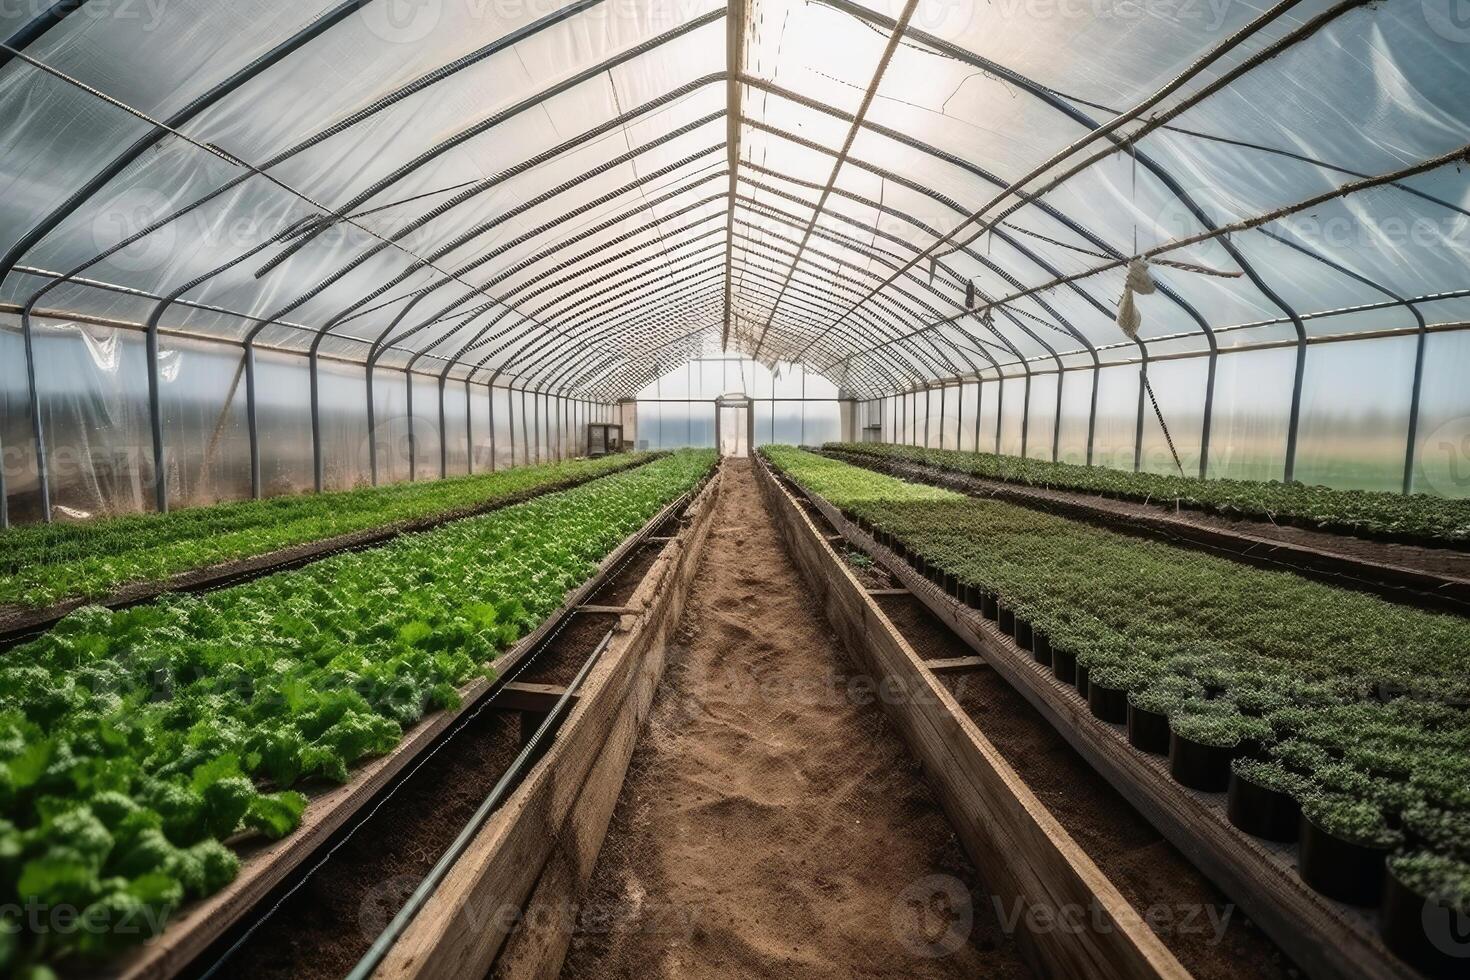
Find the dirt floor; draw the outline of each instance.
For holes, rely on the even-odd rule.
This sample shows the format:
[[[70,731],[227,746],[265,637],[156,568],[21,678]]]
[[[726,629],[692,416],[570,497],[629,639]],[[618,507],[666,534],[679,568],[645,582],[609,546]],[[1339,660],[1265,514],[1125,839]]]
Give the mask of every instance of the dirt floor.
[[[852,695],[850,663],[791,564],[761,498],[748,461],[730,461],[708,545],[646,732],[639,741],[562,976],[571,977],[1019,977],[1027,973],[920,773],[877,706]]]
[[[1017,692],[994,670],[984,668],[943,677],[948,688],[996,748],[1125,897],[1137,908],[1183,965],[1200,980],[1233,980],[1237,978],[1287,978],[1301,975],[1278,948],[1236,906],[1161,835]],[[880,605],[915,650],[926,660],[973,656],[973,652],[912,595],[880,598]]]

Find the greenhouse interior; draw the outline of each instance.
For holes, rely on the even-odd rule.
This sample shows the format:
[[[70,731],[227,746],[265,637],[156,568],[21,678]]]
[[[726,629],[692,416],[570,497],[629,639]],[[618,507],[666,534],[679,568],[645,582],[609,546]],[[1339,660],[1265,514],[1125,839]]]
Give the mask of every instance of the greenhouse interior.
[[[0,976],[17,978],[914,977],[1342,980],[1470,977],[1470,4],[1447,0],[6,0],[0,16]]]

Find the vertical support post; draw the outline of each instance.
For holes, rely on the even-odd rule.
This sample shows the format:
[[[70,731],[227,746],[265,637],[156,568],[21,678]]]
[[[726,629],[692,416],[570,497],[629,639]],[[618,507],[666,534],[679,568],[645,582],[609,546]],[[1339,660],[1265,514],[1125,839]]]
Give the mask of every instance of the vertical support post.
[[[26,362],[30,419],[32,424],[38,479],[38,485],[43,521],[48,524],[53,521],[50,494],[49,469],[47,461],[46,445],[41,414],[35,364],[33,329],[29,308],[22,311],[23,344]]]
[[[490,440],[490,450],[489,471],[493,473],[497,468],[497,439],[495,423],[495,402],[493,378],[488,388],[488,420]]]
[[[1087,436],[1086,465],[1090,468],[1094,462],[1095,432],[1100,381],[1100,364],[1094,363],[1092,373],[1092,387],[1089,412]]]
[[[805,446],[805,429],[807,405],[806,401],[807,389],[807,371],[803,364],[800,369],[801,371],[801,396],[802,400],[800,404],[800,444]]]
[[[320,493],[324,490],[324,467],[320,412],[320,398],[319,353],[314,343],[308,356],[310,419],[313,459],[313,483],[315,492]]]
[[[1054,463],[1059,461],[1059,448],[1063,401],[1063,389],[1066,371],[1059,362],[1057,376],[1057,391],[1054,420],[1051,459]]]
[[[997,412],[995,422],[995,432],[994,436],[995,452],[998,456],[1001,451],[1001,434],[1004,409],[1004,385],[1005,375],[998,370],[998,379]]]
[[[1212,428],[1218,356],[1218,349],[1212,344],[1207,365],[1207,382],[1205,392],[1201,433],[1201,449],[1198,475],[1200,479],[1207,479]]]
[[[974,443],[974,450],[977,454],[980,450],[980,441],[982,422],[983,400],[983,381],[977,372],[976,379],[977,390],[976,397],[976,413]]]
[[[474,446],[472,420],[472,388],[468,375],[465,380],[465,415],[467,459],[467,475],[474,475]]]
[[[257,409],[257,394],[255,352],[253,341],[246,341],[245,346],[246,390],[247,404],[247,426],[251,480],[251,491],[252,499],[260,499],[262,495],[262,486]]]
[[[409,371],[405,369],[406,395],[407,429],[409,472],[409,482],[416,482],[416,448],[415,429],[414,388],[412,376]]]
[[[1023,413],[1020,455],[1024,460],[1027,456],[1029,433],[1030,405],[1030,395],[1032,387],[1032,373],[1030,367],[1023,362],[1026,367],[1025,382],[1023,388]]]
[[[1288,424],[1284,481],[1289,483],[1294,481],[1299,435],[1301,405],[1307,347],[1303,328],[1298,320],[1297,324],[1299,333],[1291,404]]]
[[[8,530],[10,526],[8,506],[8,494],[4,469],[3,443],[0,443],[0,530]]]
[[[366,419],[367,423],[370,471],[370,482],[374,487],[378,484],[377,447],[375,408],[374,377],[375,373],[373,360],[369,358],[366,365]]]
[[[947,385],[941,385],[940,392],[940,418],[939,449],[943,452],[945,445],[945,435],[947,392]]]
[[[147,362],[147,373],[150,428],[152,445],[153,483],[155,508],[159,514],[167,513],[168,507],[161,406],[161,384],[159,362],[159,340],[157,323],[150,322],[145,337],[145,355]]]
[[[535,451],[535,462],[539,465],[542,461],[542,445],[541,441],[542,435],[541,427],[542,419],[542,397],[539,392],[533,394],[533,423]]]
[[[1413,482],[1416,457],[1424,360],[1426,348],[1427,332],[1424,320],[1416,308],[1411,305],[1411,309],[1419,319],[1419,329],[1416,350],[1407,433],[1407,439],[1402,487],[1402,493],[1407,494],[1413,493]]]
[[[1133,472],[1140,472],[1144,423],[1145,386],[1147,382],[1147,374],[1148,364],[1147,355],[1145,350],[1139,376],[1135,438],[1135,448],[1133,466]]]
[[[439,442],[440,446],[440,479],[447,478],[447,434],[445,397],[446,379],[440,376],[438,386]]]
[[[964,382],[961,378],[957,392],[957,444],[956,449],[963,452],[963,420],[964,398]]]

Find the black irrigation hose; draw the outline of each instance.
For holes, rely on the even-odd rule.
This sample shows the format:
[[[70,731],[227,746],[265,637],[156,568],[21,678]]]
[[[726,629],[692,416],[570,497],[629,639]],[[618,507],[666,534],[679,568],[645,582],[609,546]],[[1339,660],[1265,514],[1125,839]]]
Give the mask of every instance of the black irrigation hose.
[[[536,665],[539,655],[544,653],[575,617],[577,612],[575,607],[565,616],[555,629],[538,643],[535,648],[511,674],[496,678],[493,686],[472,710],[468,710],[456,720],[455,724],[438,738],[437,742],[394,779],[392,783],[371,806],[350,828],[339,832],[340,836],[313,866],[308,870],[237,938],[200,976],[200,980],[210,980],[227,964],[282,907],[285,903],[330,862],[333,856],[373,819],[382,807],[395,797],[399,791],[411,781],[412,777],[492,705],[503,691],[504,685],[515,681],[522,673]],[[528,750],[534,749],[543,743],[548,724],[558,720],[565,712],[557,713],[570,694],[574,694],[583,682],[591,667],[600,657],[611,640],[614,631],[609,630],[567,689],[566,693],[528,744],[487,797],[487,804],[494,799],[509,776],[519,768],[528,770],[539,755],[534,755],[530,764],[522,767],[523,758]],[[671,505],[665,518],[656,524],[650,523],[640,534],[640,540],[630,548],[626,557],[588,592],[587,598],[593,598],[599,593],[638,557],[639,552],[647,543],[647,537],[673,517],[682,515],[693,498],[693,494],[687,493]],[[424,880],[429,881],[439,870],[439,866],[457,848],[462,853],[461,839],[457,839]],[[488,815],[477,811],[470,823],[477,831]],[[471,831],[462,831],[460,837],[472,836],[475,831]],[[502,796],[515,789],[513,784]],[[364,961],[373,954],[371,948]],[[403,909],[394,921],[403,916]],[[490,810],[498,806],[497,802]]]
[[[610,644],[615,631],[610,629],[603,637],[536,731],[452,843],[421,882],[407,901],[349,974],[345,980],[364,980],[372,974],[433,894],[491,816],[520,784],[533,766],[539,761],[547,744],[554,738],[571,706],[577,692]]]

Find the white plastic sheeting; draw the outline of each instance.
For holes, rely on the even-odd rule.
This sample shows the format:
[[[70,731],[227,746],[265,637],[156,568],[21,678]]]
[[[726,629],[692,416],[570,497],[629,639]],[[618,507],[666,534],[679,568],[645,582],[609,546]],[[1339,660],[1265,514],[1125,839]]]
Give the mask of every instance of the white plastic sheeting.
[[[965,377],[979,398],[970,415],[930,427],[982,448],[1154,469],[1175,465],[1139,383],[1146,367],[1187,471],[1465,494],[1452,431],[1470,399],[1431,350],[1456,355],[1470,310],[1470,176],[1452,161],[1334,198],[1336,189],[1462,151],[1470,125],[1470,31],[1453,0],[1006,3],[966,0],[560,0],[503,5],[474,0],[172,0],[168,3],[34,1],[0,7],[0,281],[5,497],[18,515],[55,516],[45,505],[108,510],[469,471],[474,460],[543,458],[574,448],[562,395],[604,405],[632,395],[685,360],[719,351],[800,362],[852,397],[873,399]],[[1183,239],[1199,240],[1163,253],[1158,293],[1138,299],[1144,325],[1136,344],[1114,326],[1123,270],[1097,268]],[[923,398],[888,399],[886,437],[923,440]],[[86,366],[88,327],[104,322],[120,374]],[[151,324],[166,338],[152,359],[142,338]]]

